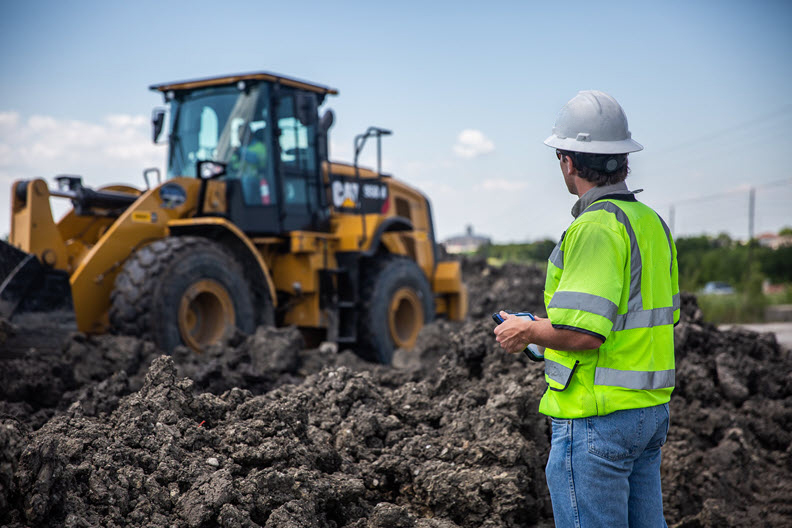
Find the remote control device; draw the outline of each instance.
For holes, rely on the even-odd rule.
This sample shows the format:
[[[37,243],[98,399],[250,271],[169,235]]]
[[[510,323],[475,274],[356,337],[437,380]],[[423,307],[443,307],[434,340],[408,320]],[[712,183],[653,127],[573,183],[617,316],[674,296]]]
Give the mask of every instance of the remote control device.
[[[533,361],[539,362],[544,361],[544,357],[543,353],[539,351],[538,347],[534,344],[530,344],[522,351]],[[526,317],[535,320],[535,318],[530,312],[518,312],[506,311],[506,313],[520,317]],[[492,318],[499,326],[504,320],[499,313],[493,313]]]

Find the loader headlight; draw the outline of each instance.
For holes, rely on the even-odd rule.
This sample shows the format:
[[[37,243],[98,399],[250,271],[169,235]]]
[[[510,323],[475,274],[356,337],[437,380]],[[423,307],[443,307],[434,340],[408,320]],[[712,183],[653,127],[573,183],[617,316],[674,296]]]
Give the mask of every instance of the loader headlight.
[[[187,197],[187,194],[184,188],[177,184],[173,183],[167,183],[158,190],[162,201],[162,208],[175,208],[185,203]]]
[[[226,164],[208,160],[199,161],[196,168],[198,178],[203,179],[213,179],[226,174]]]
[[[58,189],[63,192],[71,191],[72,192],[79,190],[82,186],[82,179],[80,176],[68,175],[59,175],[55,178]]]

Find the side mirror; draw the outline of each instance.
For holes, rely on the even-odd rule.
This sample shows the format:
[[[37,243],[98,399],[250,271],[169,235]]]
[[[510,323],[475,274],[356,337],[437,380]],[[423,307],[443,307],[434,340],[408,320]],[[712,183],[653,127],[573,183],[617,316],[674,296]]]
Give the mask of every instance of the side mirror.
[[[296,110],[296,116],[300,123],[306,126],[314,125],[317,121],[317,105],[315,93],[297,93],[295,98]]]
[[[334,114],[331,109],[327,109],[320,118],[318,123],[317,140],[317,147],[320,160],[327,161],[329,157],[329,145],[328,132],[334,121]]]
[[[319,129],[321,133],[326,134],[331,126],[333,125],[334,121],[334,113],[331,109],[327,109],[320,118],[319,123]]]
[[[157,143],[162,131],[165,119],[166,109],[161,107],[159,107],[152,110],[152,142]]]
[[[200,179],[204,179],[208,180],[220,177],[226,173],[227,164],[208,160],[198,162],[196,167],[197,177]]]

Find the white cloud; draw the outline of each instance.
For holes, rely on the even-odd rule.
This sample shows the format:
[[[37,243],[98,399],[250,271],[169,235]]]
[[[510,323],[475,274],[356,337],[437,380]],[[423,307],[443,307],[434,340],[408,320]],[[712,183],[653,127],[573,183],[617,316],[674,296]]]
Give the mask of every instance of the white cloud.
[[[488,179],[475,186],[475,189],[489,191],[502,191],[511,192],[525,189],[529,186],[527,181],[517,181],[501,179]]]
[[[162,166],[164,159],[164,148],[151,144],[148,120],[143,116],[119,115],[108,116],[100,123],[71,120],[61,120],[48,116],[34,115],[23,121],[15,112],[0,113],[0,169],[3,173],[12,174],[15,179],[39,176],[49,176],[63,172],[82,172],[88,183],[96,185],[104,183],[109,179],[117,181],[127,178],[127,171],[141,172],[143,168],[150,166]],[[111,173],[126,173],[121,177]]]
[[[457,141],[453,147],[453,150],[457,156],[468,159],[477,157],[486,154],[491,153],[495,147],[493,142],[484,135],[481,131],[473,129],[465,129],[460,132],[457,138]]]
[[[83,176],[84,185],[98,187],[113,183],[126,183],[143,188],[142,170],[149,167],[163,168],[165,157],[165,147],[152,144],[149,120],[146,116],[134,115],[109,115],[99,123],[74,120],[62,120],[50,116],[36,115],[25,118],[12,111],[0,112],[0,211],[7,211],[10,204],[10,185],[14,180],[44,177],[51,186],[53,176],[60,174],[75,174]],[[7,214],[0,214],[0,235],[9,232],[9,219]],[[59,204],[54,204],[56,212],[63,212]]]

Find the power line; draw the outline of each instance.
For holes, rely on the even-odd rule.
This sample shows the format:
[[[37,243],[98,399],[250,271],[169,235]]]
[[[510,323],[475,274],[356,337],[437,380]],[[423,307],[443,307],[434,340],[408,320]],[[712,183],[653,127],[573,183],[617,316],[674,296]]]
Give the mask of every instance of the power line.
[[[792,178],[785,178],[778,180],[749,186],[745,185],[724,191],[675,201],[668,204],[669,210],[669,225],[672,235],[676,233],[675,225],[676,219],[676,206],[683,204],[688,204],[692,202],[699,203],[729,197],[733,197],[748,192],[748,237],[750,241],[754,236],[754,232],[756,212],[756,191],[784,185],[792,184]]]
[[[792,112],[792,104],[786,104],[770,112],[765,113],[750,119],[712,133],[685,141],[658,151],[652,152],[652,154],[666,154],[673,151],[697,146],[702,143],[709,142],[730,134],[736,131],[744,131],[745,128],[753,126],[757,124],[766,124],[766,120],[780,117]]]
[[[772,150],[776,151],[788,150],[787,132],[792,124],[782,121],[764,127],[759,134],[757,130],[744,130],[745,134],[732,136],[716,143],[700,146],[700,143],[691,142],[688,146],[697,148],[684,150],[676,146],[666,150],[661,150],[659,160],[656,156],[651,164],[664,170],[676,170],[680,167],[688,168],[706,160],[708,163],[714,158],[721,161],[731,158],[742,158],[757,148],[768,150],[768,144],[773,144]],[[659,154],[648,150],[647,155]],[[664,152],[673,152],[665,155]]]
[[[681,204],[689,202],[696,202],[705,201],[730,195],[748,192],[751,188],[758,189],[764,189],[775,186],[788,184],[792,184],[792,178],[783,178],[785,179],[776,180],[760,184],[756,184],[750,185],[746,184],[727,190],[716,193],[701,195],[694,197],[685,198],[668,203],[669,206]]]

